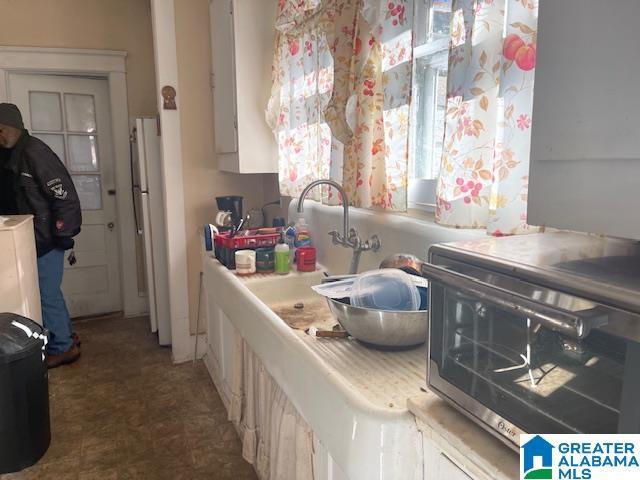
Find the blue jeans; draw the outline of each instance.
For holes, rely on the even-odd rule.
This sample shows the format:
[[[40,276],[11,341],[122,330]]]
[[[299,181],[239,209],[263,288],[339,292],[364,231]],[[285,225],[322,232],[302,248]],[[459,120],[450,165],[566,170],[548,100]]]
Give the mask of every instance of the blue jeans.
[[[60,249],[55,249],[37,259],[42,312],[44,326],[49,332],[48,354],[55,355],[67,352],[72,346],[72,327],[67,307],[60,288],[62,282],[64,267],[64,251]]]

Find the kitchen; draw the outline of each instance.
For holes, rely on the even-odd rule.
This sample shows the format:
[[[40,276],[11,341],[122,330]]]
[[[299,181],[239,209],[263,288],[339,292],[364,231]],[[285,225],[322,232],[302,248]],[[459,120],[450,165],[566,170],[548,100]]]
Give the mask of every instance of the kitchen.
[[[45,91],[69,92],[54,82],[66,73],[105,80],[105,121],[97,116],[101,171],[71,170],[78,180],[100,175],[103,216],[91,210],[76,251],[80,263],[99,257],[106,261],[66,268],[63,289],[73,317],[97,317],[108,312],[123,312],[113,325],[154,335],[135,361],[163,352],[163,369],[152,369],[171,386],[197,358],[195,374],[188,382],[209,405],[197,417],[203,421],[213,402],[231,449],[232,465],[203,468],[194,452],[181,451],[184,478],[518,478],[521,433],[638,433],[637,393],[633,381],[636,352],[638,223],[626,216],[635,212],[638,160],[631,112],[640,106],[632,91],[636,4],[628,0],[585,6],[579,1],[523,0],[310,1],[184,0],[62,2],[59,9],[35,0],[18,4],[9,1],[0,39],[0,100],[26,104],[26,121],[35,120],[29,94]],[[417,272],[430,283],[421,319],[424,339],[397,348],[375,347],[339,312],[351,310],[323,299],[314,290],[331,276],[377,271],[383,261],[398,253],[421,260]],[[286,275],[267,273],[283,229],[305,233],[305,238],[281,239],[291,252]],[[64,387],[76,364],[49,372],[52,412],[65,403]],[[77,321],[88,361],[106,319]],[[147,191],[136,179],[138,161],[151,146],[146,166],[159,174]],[[23,20],[39,11],[56,20],[31,31]],[[179,478],[175,470],[141,470],[134,478]],[[71,156],[77,130],[65,128],[62,155]],[[59,130],[29,126],[46,143]],[[73,469],[88,469],[81,444]],[[116,479],[126,475],[113,464],[105,471]],[[172,399],[172,412],[190,399]],[[231,196],[242,197],[242,204],[223,204]],[[145,366],[131,384],[147,379]],[[45,456],[35,469],[56,463]],[[391,326],[382,343],[398,335]],[[105,240],[89,242],[100,229]],[[50,445],[56,446],[55,415]],[[101,292],[86,289],[100,281]],[[77,20],[63,14],[75,9]]]

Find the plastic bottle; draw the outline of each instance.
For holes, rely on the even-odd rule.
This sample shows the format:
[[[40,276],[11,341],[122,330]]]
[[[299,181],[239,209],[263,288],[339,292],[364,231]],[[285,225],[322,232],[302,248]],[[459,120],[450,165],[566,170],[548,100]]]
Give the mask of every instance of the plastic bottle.
[[[285,235],[283,231],[278,243],[275,247],[275,273],[277,274],[284,275],[289,273],[290,269],[289,253],[290,251],[289,245],[285,241]]]
[[[295,247],[296,229],[294,223],[290,223],[285,231],[285,242],[289,248],[289,264],[292,265],[294,260],[295,251]]]
[[[294,244],[296,248],[311,246],[312,242],[311,235],[305,220],[304,217],[300,217],[296,225],[295,229],[296,231],[295,242]]]

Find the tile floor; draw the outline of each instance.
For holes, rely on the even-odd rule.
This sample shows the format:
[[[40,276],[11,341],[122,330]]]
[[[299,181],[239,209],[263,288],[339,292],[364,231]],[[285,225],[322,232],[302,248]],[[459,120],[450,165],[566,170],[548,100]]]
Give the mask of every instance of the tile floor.
[[[171,362],[169,349],[158,347],[155,336],[149,333],[147,318],[127,319],[113,317],[79,321],[75,328],[82,340],[82,357],[76,364],[51,370],[49,383],[52,441],[49,450],[37,465],[16,474],[0,476],[0,480],[19,479],[107,480],[116,479],[186,480],[209,479],[256,479],[253,468],[242,459],[240,442],[232,424],[227,421],[226,411],[202,363],[174,366]]]

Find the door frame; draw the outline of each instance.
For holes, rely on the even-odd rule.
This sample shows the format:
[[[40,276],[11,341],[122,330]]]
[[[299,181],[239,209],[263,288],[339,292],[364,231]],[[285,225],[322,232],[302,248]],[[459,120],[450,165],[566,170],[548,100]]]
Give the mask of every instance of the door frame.
[[[128,101],[126,81],[126,52],[122,51],[36,47],[14,47],[0,46],[0,102],[8,102],[8,82],[10,73],[39,74],[77,75],[106,79],[109,87],[114,157],[116,196],[116,212],[119,229],[120,284],[123,313],[127,318],[148,313],[148,298],[138,295],[137,278],[136,232],[132,203],[129,138],[129,126]]]

